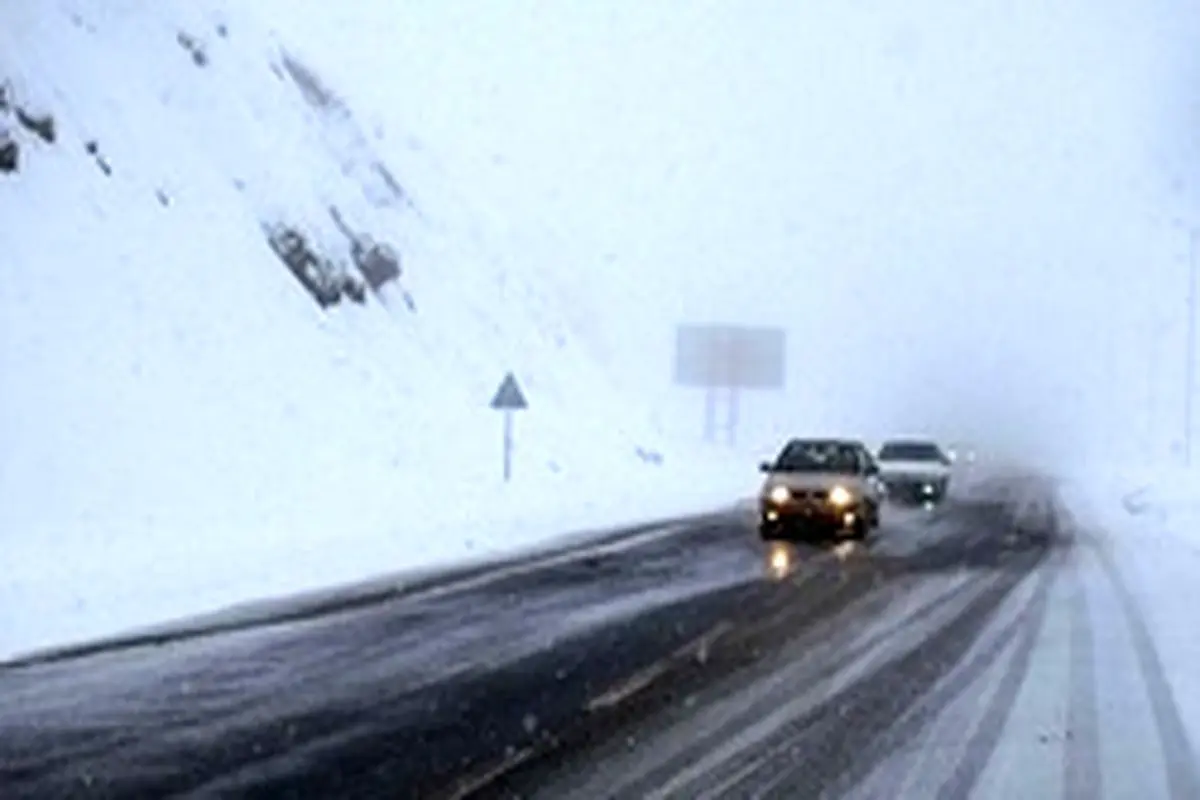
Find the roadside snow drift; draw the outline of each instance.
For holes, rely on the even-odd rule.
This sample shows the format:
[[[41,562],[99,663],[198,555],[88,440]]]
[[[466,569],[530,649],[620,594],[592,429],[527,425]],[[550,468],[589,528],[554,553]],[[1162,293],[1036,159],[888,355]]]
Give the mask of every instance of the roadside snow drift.
[[[504,550],[576,528],[731,502],[749,479],[744,466],[666,443],[650,428],[636,399],[620,394],[577,320],[595,318],[561,287],[570,280],[527,264],[486,215],[469,206],[470,185],[453,185],[430,151],[408,132],[366,128],[333,88],[250,15],[250,5],[176,2],[98,4],[65,1],[6,3],[0,13],[0,255],[6,267],[0,287],[0,539],[0,654],[139,625],[238,601]],[[511,369],[531,404],[515,419],[514,481],[501,483],[501,418],[487,402]]]
[[[1200,593],[1196,578],[1200,567],[1200,470],[1174,466],[1141,466],[1100,469],[1090,476],[1076,476],[1065,485],[1069,504],[1085,530],[1095,536],[1094,542],[1085,538],[1084,546],[1098,547],[1108,552],[1114,567],[1128,585],[1129,596],[1142,615],[1174,703],[1192,744],[1200,740],[1200,682],[1195,664],[1200,663],[1200,641],[1195,634],[1195,619]]]

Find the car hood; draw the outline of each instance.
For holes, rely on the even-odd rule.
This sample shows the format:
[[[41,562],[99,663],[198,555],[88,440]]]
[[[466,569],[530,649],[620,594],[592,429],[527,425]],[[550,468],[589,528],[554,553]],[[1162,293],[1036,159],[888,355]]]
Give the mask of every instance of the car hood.
[[[890,476],[913,476],[938,478],[949,475],[951,467],[934,461],[882,460],[878,462],[881,474],[885,477]]]
[[[811,472],[777,472],[769,475],[764,483],[763,489],[764,493],[776,486],[784,486],[791,490],[829,490],[837,486],[842,486],[850,490],[862,487],[863,480],[861,476],[835,473]]]

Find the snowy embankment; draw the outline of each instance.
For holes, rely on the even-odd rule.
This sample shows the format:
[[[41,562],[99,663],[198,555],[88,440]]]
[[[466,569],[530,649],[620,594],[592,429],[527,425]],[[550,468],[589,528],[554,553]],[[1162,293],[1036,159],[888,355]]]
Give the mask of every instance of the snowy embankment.
[[[581,308],[560,263],[529,257],[507,240],[495,209],[471,209],[469,180],[458,179],[413,132],[360,125],[352,108],[243,4],[170,2],[106,5],[66,1],[7,4],[0,12],[0,126],[14,145],[12,167],[0,172],[0,376],[0,656],[107,634],[246,601],[510,551],[586,529],[730,505],[753,485],[752,459],[673,441],[652,426],[644,402],[617,387],[590,325],[606,310]],[[501,482],[501,419],[487,402],[509,370],[521,381],[531,408],[517,414],[513,482]],[[399,269],[373,273],[365,253],[391,259]]]
[[[1200,742],[1200,640],[1196,633],[1196,611],[1200,606],[1200,470],[1133,468],[1116,468],[1070,482],[1068,489],[1071,506],[1088,530],[1095,532],[1112,552],[1115,563],[1144,616],[1176,704],[1193,743]]]

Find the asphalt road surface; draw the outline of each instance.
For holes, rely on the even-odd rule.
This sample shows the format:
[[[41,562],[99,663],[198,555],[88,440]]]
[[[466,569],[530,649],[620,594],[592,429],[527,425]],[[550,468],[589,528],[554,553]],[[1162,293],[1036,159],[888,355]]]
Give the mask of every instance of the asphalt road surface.
[[[1048,483],[1026,478],[991,482],[933,512],[896,512],[867,546],[791,547],[784,566],[756,542],[746,513],[734,512],[638,531],[581,552],[465,574],[373,601],[269,625],[0,668],[0,798],[214,797],[577,797],[581,798],[828,797],[1200,797],[1195,760],[1141,617],[1102,543],[1077,528]]]

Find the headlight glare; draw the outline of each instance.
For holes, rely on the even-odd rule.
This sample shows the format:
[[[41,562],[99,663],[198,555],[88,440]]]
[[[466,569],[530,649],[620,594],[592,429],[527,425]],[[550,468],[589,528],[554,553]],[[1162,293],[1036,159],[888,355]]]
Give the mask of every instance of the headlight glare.
[[[832,504],[840,507],[850,504],[853,498],[851,494],[845,487],[839,486],[835,486],[829,493],[829,499]]]
[[[777,570],[782,571],[787,569],[789,565],[789,556],[785,549],[780,548],[773,551],[771,555],[771,566]]]

